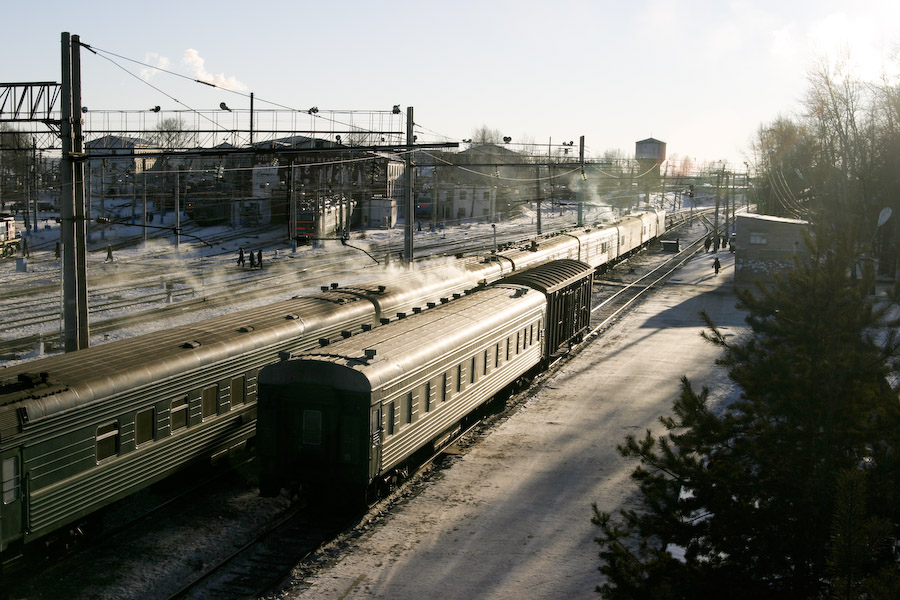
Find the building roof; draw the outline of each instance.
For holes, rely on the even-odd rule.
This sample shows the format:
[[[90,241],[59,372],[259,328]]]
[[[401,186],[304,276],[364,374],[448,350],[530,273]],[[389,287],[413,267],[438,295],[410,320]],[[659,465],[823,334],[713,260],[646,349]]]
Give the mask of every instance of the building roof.
[[[762,214],[740,214],[735,217],[738,219],[749,219],[790,224],[804,225],[808,224],[808,221],[800,219],[793,219]]]

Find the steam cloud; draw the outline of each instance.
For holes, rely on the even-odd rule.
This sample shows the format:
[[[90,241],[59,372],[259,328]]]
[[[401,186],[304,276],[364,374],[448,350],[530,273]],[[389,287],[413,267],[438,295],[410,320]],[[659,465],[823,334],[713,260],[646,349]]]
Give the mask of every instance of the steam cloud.
[[[227,76],[223,73],[213,74],[206,70],[205,66],[205,59],[202,58],[197,50],[190,48],[184,52],[183,62],[190,66],[193,74],[195,78],[206,83],[214,84],[218,87],[234,91],[245,91],[248,87],[233,76]]]

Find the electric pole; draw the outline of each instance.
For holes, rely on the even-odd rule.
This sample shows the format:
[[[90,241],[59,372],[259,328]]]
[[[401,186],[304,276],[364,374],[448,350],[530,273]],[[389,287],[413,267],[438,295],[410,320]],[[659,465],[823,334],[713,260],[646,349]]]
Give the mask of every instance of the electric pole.
[[[87,300],[84,189],[83,139],[81,121],[80,62],[80,47],[79,36],[64,32],[61,37],[62,65],[60,134],[61,138],[61,227],[63,274],[64,347],[66,352],[87,348],[89,344],[89,330]]]
[[[406,158],[406,215],[404,253],[404,264],[409,267],[413,261],[413,243],[415,210],[414,193],[413,189],[414,181],[414,170],[413,152],[412,147],[415,141],[414,131],[413,107],[407,107],[407,144],[408,148]]]

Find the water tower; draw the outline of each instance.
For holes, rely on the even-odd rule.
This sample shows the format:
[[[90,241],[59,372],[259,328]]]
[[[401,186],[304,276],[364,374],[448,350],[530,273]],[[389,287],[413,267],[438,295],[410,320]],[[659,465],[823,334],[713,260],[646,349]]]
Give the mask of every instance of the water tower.
[[[635,157],[641,168],[641,173],[649,172],[646,176],[654,178],[659,178],[660,174],[660,166],[666,159],[666,143],[651,137],[637,142],[636,143]]]

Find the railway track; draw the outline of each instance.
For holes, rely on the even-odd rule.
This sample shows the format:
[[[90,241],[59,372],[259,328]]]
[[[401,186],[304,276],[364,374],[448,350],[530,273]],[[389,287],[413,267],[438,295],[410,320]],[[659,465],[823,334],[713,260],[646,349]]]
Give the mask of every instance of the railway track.
[[[636,280],[624,285],[619,289],[593,307],[591,319],[591,332],[586,336],[586,340],[596,335],[623,314],[629,307],[669,278],[674,273],[685,263],[698,253],[703,247],[704,235],[688,243],[686,247],[649,271],[640,275]],[[706,221],[710,230],[711,225]]]

